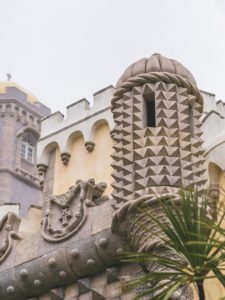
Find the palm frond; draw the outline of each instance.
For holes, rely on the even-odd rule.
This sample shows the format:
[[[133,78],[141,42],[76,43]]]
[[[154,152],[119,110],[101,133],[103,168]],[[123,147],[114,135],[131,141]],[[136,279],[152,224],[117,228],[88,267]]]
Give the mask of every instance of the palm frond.
[[[216,211],[217,219],[217,223],[214,216],[210,215],[208,207],[209,198],[208,193],[199,194],[198,191],[181,190],[179,196],[179,201],[176,201],[172,198],[165,201],[159,200],[159,205],[165,217],[164,219],[158,217],[148,204],[139,209],[160,229],[157,231],[153,230],[146,225],[146,220],[140,224],[144,230],[152,230],[151,234],[160,241],[168,252],[176,253],[177,259],[158,255],[154,252],[133,254],[128,252],[122,260],[127,262],[134,263],[138,262],[144,265],[154,264],[164,271],[153,272],[126,284],[130,288],[136,287],[140,284],[148,284],[150,285],[141,296],[152,294],[156,295],[151,300],[165,300],[169,299],[176,289],[192,283],[199,283],[212,278],[216,278],[225,286],[225,277],[222,272],[225,268],[225,233],[222,224],[225,219],[225,212],[224,205],[220,205]],[[164,285],[159,284],[164,281],[168,283]],[[136,299],[141,299],[139,294]]]

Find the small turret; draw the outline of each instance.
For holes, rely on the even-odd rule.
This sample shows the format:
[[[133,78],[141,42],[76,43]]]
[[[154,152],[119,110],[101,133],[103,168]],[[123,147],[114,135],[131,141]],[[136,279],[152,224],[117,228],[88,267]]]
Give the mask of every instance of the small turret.
[[[186,187],[190,185],[197,186],[199,190],[204,187],[206,181],[201,136],[201,123],[199,119],[202,112],[202,99],[193,76],[182,64],[174,60],[166,58],[158,54],[154,54],[148,59],[142,59],[128,67],[118,82],[116,91],[112,100],[112,111],[116,125],[113,136],[115,141],[112,165],[114,169],[113,176],[114,180],[113,187],[113,196],[118,202],[132,200],[144,195],[171,193],[175,193],[182,187]]]

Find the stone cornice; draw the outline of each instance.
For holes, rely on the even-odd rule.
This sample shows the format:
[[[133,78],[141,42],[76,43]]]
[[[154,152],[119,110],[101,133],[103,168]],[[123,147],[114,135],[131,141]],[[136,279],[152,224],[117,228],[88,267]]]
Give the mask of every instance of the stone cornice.
[[[30,104],[29,106],[29,102],[26,106],[26,104],[21,102],[14,98],[11,98],[7,99],[3,99],[5,100],[0,99],[0,103],[4,103],[8,104],[9,103],[13,103],[21,107],[30,113],[34,115],[39,119],[43,118],[43,115],[39,113],[38,112],[38,108],[33,105],[33,106],[32,108]]]
[[[29,177],[30,178],[25,177],[19,173],[11,169],[7,168],[3,168],[5,167],[1,168],[0,167],[0,172],[6,172],[11,175],[26,183],[30,183],[28,184],[38,189],[40,189],[39,183],[35,183],[31,178],[32,178],[38,181],[38,178],[35,177],[29,174],[25,171],[23,170],[20,171],[22,172],[27,173],[27,174]],[[18,170],[19,172],[20,170],[19,168]]]

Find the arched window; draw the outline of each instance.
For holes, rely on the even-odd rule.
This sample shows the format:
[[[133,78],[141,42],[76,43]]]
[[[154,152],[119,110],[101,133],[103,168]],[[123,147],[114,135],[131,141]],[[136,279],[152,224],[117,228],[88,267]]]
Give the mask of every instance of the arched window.
[[[21,157],[31,162],[34,162],[35,154],[36,139],[31,132],[27,132],[23,134],[23,137],[21,147]]]

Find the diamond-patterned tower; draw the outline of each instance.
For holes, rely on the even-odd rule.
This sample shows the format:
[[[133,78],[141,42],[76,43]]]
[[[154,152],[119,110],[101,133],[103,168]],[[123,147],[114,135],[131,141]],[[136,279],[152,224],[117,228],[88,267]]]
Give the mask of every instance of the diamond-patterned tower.
[[[114,169],[113,196],[118,202],[132,200],[144,195],[168,193],[175,193],[182,187],[186,187],[190,185],[196,186],[199,190],[203,188],[206,182],[201,135],[201,123],[200,118],[203,104],[201,95],[192,74],[181,64],[175,60],[169,59],[154,53],[149,59],[142,59],[128,67],[118,82],[116,91],[112,100],[112,111],[116,125],[112,135],[115,141],[112,165]]]

